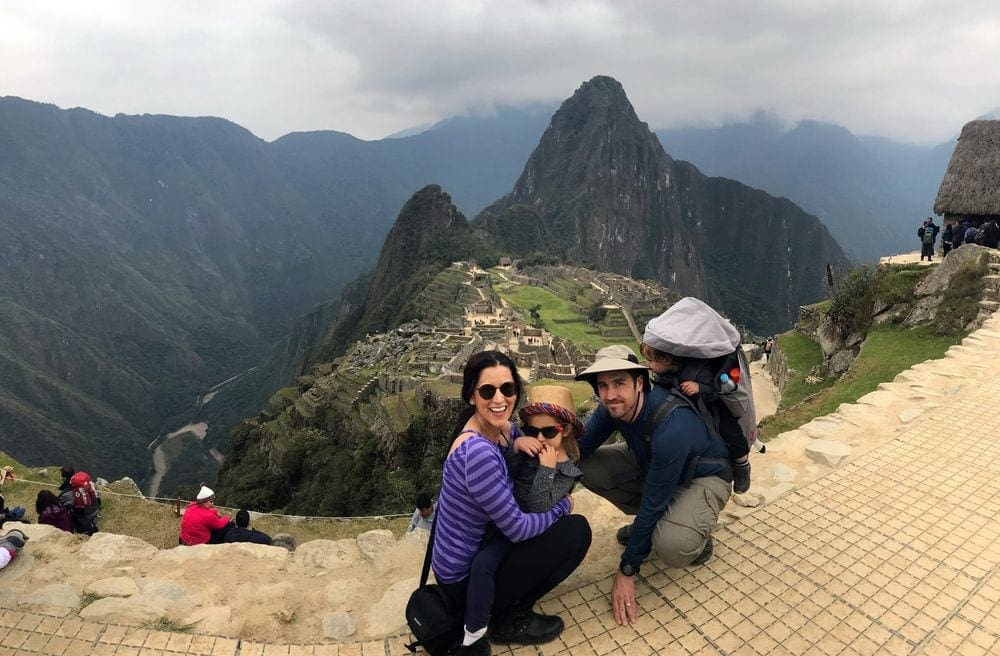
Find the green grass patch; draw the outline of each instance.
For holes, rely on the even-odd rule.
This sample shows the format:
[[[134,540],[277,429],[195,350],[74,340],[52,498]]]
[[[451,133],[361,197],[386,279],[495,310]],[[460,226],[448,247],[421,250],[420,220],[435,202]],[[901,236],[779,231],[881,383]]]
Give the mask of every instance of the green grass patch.
[[[544,288],[522,285],[507,291],[501,291],[500,295],[511,304],[527,312],[534,307],[540,305],[539,314],[545,329],[560,338],[573,341],[581,349],[594,351],[607,345],[625,343],[638,353],[638,344],[632,339],[606,338],[592,332],[594,328],[584,322],[580,312],[575,305]],[[555,320],[563,320],[567,323],[560,323]]]
[[[857,358],[846,373],[829,387],[791,406],[782,408],[777,414],[767,418],[760,424],[760,434],[766,440],[788,430],[797,428],[815,418],[835,411],[841,403],[851,403],[868,393],[875,390],[880,383],[890,381],[899,373],[920,362],[941,357],[949,347],[959,342],[965,335],[940,336],[933,327],[925,326],[911,329],[894,325],[883,325],[870,331]]]
[[[913,264],[907,265],[894,265],[880,267],[876,287],[876,298],[889,306],[912,302],[914,289],[917,283],[929,274],[936,265],[930,266],[924,266]]]
[[[818,383],[809,383],[805,380],[811,369],[823,362],[822,352],[818,342],[796,331],[790,331],[776,337],[778,346],[785,355],[789,370],[794,370],[795,374],[790,377],[782,394],[780,406],[782,408],[794,406],[806,397],[834,384],[834,379],[826,379]]]

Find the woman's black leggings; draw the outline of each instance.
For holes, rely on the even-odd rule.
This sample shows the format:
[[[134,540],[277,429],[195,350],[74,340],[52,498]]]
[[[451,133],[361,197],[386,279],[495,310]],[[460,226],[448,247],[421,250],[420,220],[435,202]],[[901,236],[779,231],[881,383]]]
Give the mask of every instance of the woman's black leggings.
[[[513,544],[497,569],[492,614],[494,618],[514,609],[531,608],[541,598],[569,576],[581,563],[591,544],[592,534],[588,521],[581,515],[566,515],[557,520],[542,534],[520,543]],[[465,610],[469,581],[468,577],[458,582],[440,585],[451,598],[457,609]]]

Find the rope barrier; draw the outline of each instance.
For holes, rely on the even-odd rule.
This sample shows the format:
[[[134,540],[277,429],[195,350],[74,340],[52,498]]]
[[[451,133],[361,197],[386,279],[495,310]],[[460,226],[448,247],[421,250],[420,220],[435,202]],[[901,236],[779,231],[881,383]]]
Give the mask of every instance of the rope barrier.
[[[294,521],[309,520],[336,520],[340,521],[393,519],[410,517],[412,513],[374,515],[370,516],[308,516],[250,511],[253,516],[264,516],[289,519]],[[100,493],[120,497],[131,498],[149,501],[172,503],[182,502],[187,504],[192,501],[176,498],[149,497],[139,494],[129,494],[108,490],[105,485]],[[27,483],[58,488],[57,484],[41,481],[35,481],[23,478],[17,478],[13,483]],[[222,510],[238,511],[239,508],[216,505],[215,507]]]

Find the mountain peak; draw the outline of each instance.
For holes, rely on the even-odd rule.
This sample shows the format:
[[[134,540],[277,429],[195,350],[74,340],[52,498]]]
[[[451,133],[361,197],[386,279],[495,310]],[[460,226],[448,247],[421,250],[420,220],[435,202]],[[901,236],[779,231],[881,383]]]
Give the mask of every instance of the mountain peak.
[[[633,169],[637,161],[654,168],[670,161],[655,136],[638,117],[621,84],[612,77],[597,76],[581,85],[571,97],[564,102],[554,116],[527,164],[512,193],[514,202],[527,203],[549,190],[589,187],[595,179],[611,180],[620,172]]]

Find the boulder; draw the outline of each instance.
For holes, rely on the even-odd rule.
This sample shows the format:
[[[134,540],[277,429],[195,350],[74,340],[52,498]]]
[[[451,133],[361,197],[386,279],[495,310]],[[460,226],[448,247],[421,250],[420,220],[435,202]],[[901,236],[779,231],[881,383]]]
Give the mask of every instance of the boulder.
[[[233,610],[228,606],[207,606],[198,608],[183,618],[182,623],[186,625],[191,625],[194,631],[200,634],[219,635],[227,635],[231,633],[231,627]]]
[[[809,441],[806,445],[805,450],[807,455],[815,462],[832,467],[836,467],[846,458],[850,455],[852,450],[850,446],[829,440],[819,439],[815,439]]]
[[[330,583],[326,588],[326,599],[330,606],[336,607],[347,603],[359,595],[366,586],[366,583],[356,578],[350,578],[348,579],[336,580]]]
[[[356,624],[354,619],[350,612],[341,611],[337,611],[323,615],[322,622],[323,637],[335,640],[343,640],[355,634],[356,630]]]
[[[990,249],[974,244],[965,244],[958,249],[951,251],[948,257],[944,258],[939,265],[920,281],[914,288],[914,296],[923,297],[942,294],[950,285],[953,277],[962,264],[968,260],[977,258],[984,253],[989,254]]]
[[[915,303],[908,314],[903,320],[903,325],[911,327],[924,324],[934,319],[938,307],[943,300],[943,296],[929,296],[920,299]]]
[[[837,352],[830,357],[828,364],[830,373],[836,376],[839,376],[846,372],[856,357],[856,352],[852,349],[848,348]]]
[[[283,548],[290,552],[295,551],[297,544],[295,537],[288,533],[277,533],[272,538],[272,546]]]
[[[304,543],[298,547],[294,553],[294,562],[300,567],[312,569],[335,569],[357,565],[362,562],[362,554],[357,539],[345,539],[337,540],[317,539]]]
[[[143,579],[139,584],[139,594],[134,598],[145,601],[155,606],[161,606],[168,608],[179,606],[185,609],[204,605],[205,601],[201,594],[195,591],[198,586],[198,581],[189,581],[193,584],[192,588],[175,582],[164,579]]]
[[[97,622],[124,625],[139,626],[152,622],[165,615],[167,611],[164,606],[154,604],[142,599],[110,597],[92,602],[79,612],[80,619]]]
[[[138,538],[122,535],[99,532],[89,538],[80,549],[79,554],[82,565],[104,568],[111,567],[137,560],[147,560],[153,557],[159,552],[158,548]]]
[[[798,472],[794,469],[782,463],[776,463],[770,467],[769,471],[772,479],[778,483],[789,483],[795,480],[798,476]]]
[[[78,590],[70,585],[62,583],[52,583],[22,598],[19,602],[19,606],[77,608],[80,603],[80,594]]]
[[[396,540],[391,530],[378,529],[368,531],[358,535],[357,540],[358,546],[363,555],[368,558],[376,559],[386,554],[394,549],[396,545]]]
[[[93,582],[87,585],[84,590],[85,593],[101,598],[108,597],[127,597],[138,593],[139,589],[134,580],[128,577],[123,576],[101,579]]]
[[[365,621],[367,637],[372,638],[384,637],[397,635],[408,630],[405,617],[405,608],[411,594],[418,586],[418,579],[414,577],[395,582],[388,589],[379,600],[371,604],[366,610]]]
[[[43,545],[52,545],[62,547],[75,547],[81,544],[83,539],[82,537],[46,524],[21,524],[16,526],[29,538],[31,547],[37,547]],[[5,530],[13,528],[13,524],[8,523]]]

